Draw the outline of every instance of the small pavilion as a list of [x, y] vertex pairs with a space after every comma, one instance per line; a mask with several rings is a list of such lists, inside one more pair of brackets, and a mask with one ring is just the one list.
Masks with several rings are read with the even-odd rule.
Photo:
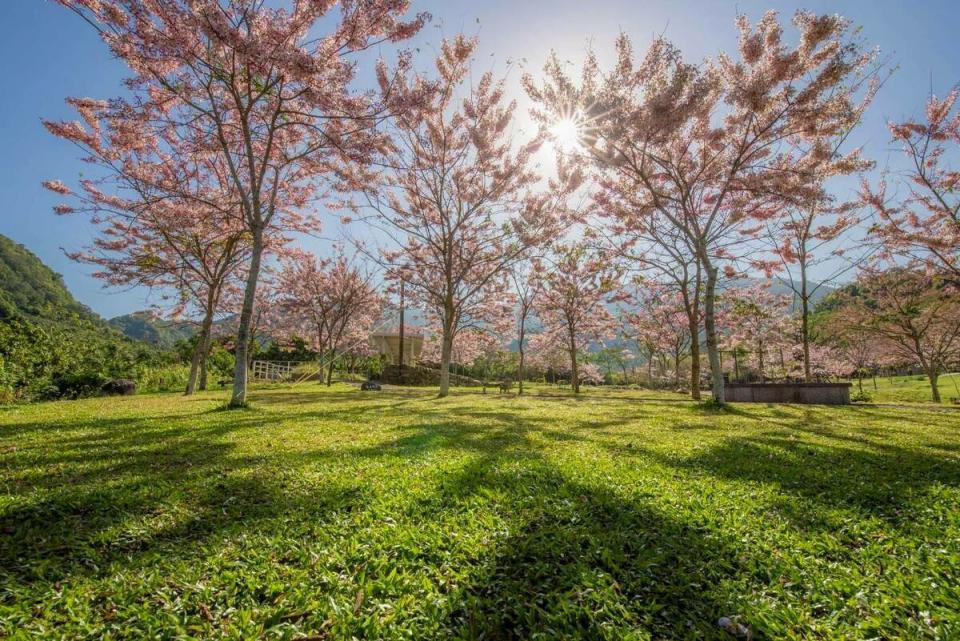
[[[400, 364], [400, 337], [399, 329], [371, 334], [370, 341], [371, 346], [388, 364], [395, 365]], [[406, 326], [403, 338], [403, 356], [402, 365], [407, 366], [412, 366], [418, 361], [423, 348], [424, 334], [420, 331]]]

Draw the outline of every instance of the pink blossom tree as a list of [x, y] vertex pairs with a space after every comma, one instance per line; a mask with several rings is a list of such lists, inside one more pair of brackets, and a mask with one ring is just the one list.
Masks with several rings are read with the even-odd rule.
[[569, 350], [565, 347], [562, 336], [555, 333], [540, 332], [532, 335], [529, 342], [528, 353], [529, 353], [528, 366], [544, 373], [549, 373], [569, 375], [570, 361]]
[[615, 331], [617, 323], [607, 307], [617, 286], [620, 274], [606, 256], [593, 254], [583, 245], [557, 246], [549, 257], [535, 260], [534, 264], [540, 292], [535, 303], [536, 314], [543, 324], [547, 342], [563, 345], [569, 359], [572, 388], [576, 394], [580, 391], [580, 375], [578, 357], [592, 342], [602, 341]]
[[578, 173], [561, 168], [560, 175], [541, 195], [531, 191], [540, 178], [534, 170], [532, 155], [541, 145], [541, 136], [516, 146], [512, 126], [516, 103], [506, 100], [504, 83], [485, 72], [476, 84], [470, 84], [470, 66], [476, 43], [461, 36], [443, 43], [436, 64], [437, 80], [415, 76], [395, 89], [400, 101], [419, 104], [391, 122], [392, 143], [383, 162], [389, 169], [381, 174], [377, 192], [367, 191], [367, 204], [376, 214], [375, 218], [397, 239], [399, 246], [381, 251], [389, 273], [403, 271], [411, 297], [438, 320], [441, 340], [440, 397], [449, 394], [449, 369], [455, 337], [462, 328], [488, 323], [508, 291], [508, 267], [531, 247], [556, 234], [561, 220], [558, 204], [579, 182]]
[[334, 258], [319, 260], [309, 252], [297, 252], [288, 259], [278, 278], [279, 303], [299, 327], [310, 328], [316, 350], [326, 362], [326, 384], [330, 387], [336, 360], [342, 351], [346, 351], [361, 334], [368, 336], [373, 325], [380, 316], [382, 301], [369, 275], [343, 253], [338, 253]]
[[851, 331], [868, 333], [879, 344], [920, 366], [928, 377], [933, 401], [939, 403], [941, 399], [937, 379], [960, 354], [960, 304], [954, 286], [915, 266], [894, 266], [884, 270], [873, 267], [864, 271], [856, 283], [856, 288], [846, 292], [842, 313], [831, 321], [845, 325]]
[[902, 190], [896, 197], [888, 194], [888, 182], [885, 178], [875, 189], [864, 181], [861, 192], [864, 200], [880, 217], [873, 230], [884, 242], [888, 252], [903, 254], [940, 272], [955, 283], [960, 283], [960, 170], [955, 165], [957, 152], [960, 148], [960, 108], [956, 107], [960, 92], [960, 88], [954, 88], [942, 100], [933, 95], [928, 99], [924, 121], [912, 119], [889, 125], [894, 141], [900, 145], [908, 161], [908, 167], [899, 177], [897, 184]]
[[743, 288], [724, 291], [722, 303], [725, 309], [723, 317], [724, 332], [727, 344], [734, 350], [743, 347], [747, 353], [753, 354], [759, 376], [763, 381], [768, 373], [769, 357], [772, 350], [777, 350], [780, 356], [782, 374], [786, 376], [787, 368], [783, 350], [792, 344], [793, 323], [791, 317], [791, 300], [786, 296], [774, 294], [767, 283], [762, 283]]
[[[648, 361], [648, 377], [652, 379], [652, 365], [656, 357], [662, 355], [667, 356], [673, 364], [674, 383], [677, 388], [681, 386], [681, 363], [684, 356], [690, 348], [692, 343], [686, 305], [681, 293], [677, 292], [673, 287], [652, 281], [640, 280], [628, 296], [629, 308], [622, 315], [625, 334], [634, 339], [647, 355]], [[699, 380], [690, 382], [699, 388]]]
[[[783, 216], [768, 227], [767, 239], [773, 247], [774, 260], [765, 268], [784, 272], [785, 277], [781, 280], [789, 286], [798, 304], [800, 323], [799, 327], [802, 353], [802, 376], [807, 383], [813, 379], [812, 341], [810, 319], [813, 298], [821, 288], [829, 286], [858, 265], [872, 253], [871, 248], [853, 241], [850, 235], [859, 228], [862, 219], [849, 203], [838, 206], [832, 206], [825, 195], [815, 201], [800, 205], [785, 206]], [[819, 268], [822, 272], [815, 283], [811, 279], [811, 273]], [[843, 247], [856, 247], [853, 251]]]
[[529, 326], [531, 318], [534, 314], [534, 307], [539, 289], [533, 278], [532, 263], [527, 260], [518, 260], [510, 270], [510, 278], [516, 303], [515, 320], [515, 328], [518, 356], [517, 372], [518, 396], [523, 394]]
[[[773, 261], [755, 260], [749, 262], [769, 274], [775, 271], [786, 274], [782, 281], [789, 286], [799, 307], [803, 377], [806, 382], [812, 381], [810, 319], [811, 303], [818, 290], [829, 285], [860, 264], [873, 253], [870, 246], [851, 237], [863, 221], [858, 202], [839, 200], [829, 190], [835, 179], [863, 172], [873, 167], [874, 163], [864, 158], [860, 148], [846, 149], [851, 136], [856, 131], [880, 84], [881, 64], [864, 73], [865, 88], [858, 104], [842, 112], [845, 121], [836, 118], [815, 125], [827, 124], [827, 128], [816, 130], [796, 139], [794, 147], [787, 156], [790, 172], [785, 180], [789, 186], [782, 193], [781, 214], [767, 222], [763, 240], [772, 251]], [[817, 281], [813, 282], [810, 275], [817, 272]]]
[[73, 259], [99, 267], [94, 275], [112, 286], [145, 286], [158, 291], [171, 303], [171, 313], [198, 312], [201, 320], [185, 394], [193, 394], [200, 374], [200, 390], [206, 387], [206, 357], [210, 347], [212, 322], [220, 311], [223, 293], [240, 275], [250, 256], [249, 234], [236, 212], [240, 205], [222, 164], [194, 140], [129, 139], [125, 128], [130, 124], [122, 111], [109, 103], [82, 99], [69, 101], [78, 111], [87, 127], [47, 121], [48, 130], [82, 149], [85, 163], [95, 166], [101, 175], [98, 179], [82, 179], [76, 193], [61, 181], [46, 181], [44, 187], [72, 199], [55, 207], [59, 214], [80, 213], [87, 215], [99, 232], [89, 248], [68, 253]]
[[[246, 403], [247, 350], [266, 238], [272, 230], [311, 231], [319, 222], [303, 209], [330, 188], [353, 188], [354, 166], [369, 162], [385, 143], [376, 125], [391, 110], [406, 107], [392, 100], [392, 75], [382, 63], [376, 70], [382, 96], [351, 90], [357, 54], [383, 43], [406, 40], [419, 30], [427, 16], [404, 20], [409, 4], [407, 0], [342, 0], [338, 2], [294, 2], [289, 9], [254, 0], [238, 0], [227, 3], [217, 0], [57, 0], [96, 29], [112, 52], [133, 71], [127, 83], [135, 97], [112, 102], [125, 121], [120, 129], [130, 145], [154, 138], [166, 141], [196, 139], [225, 166], [243, 223], [249, 233], [250, 255], [236, 343], [237, 355], [231, 406]], [[78, 123], [63, 123], [57, 127], [78, 137], [97, 134]]]
[[731, 263], [743, 253], [744, 239], [758, 236], [762, 223], [779, 214], [778, 200], [792, 190], [809, 188], [806, 180], [795, 180], [789, 169], [797, 159], [789, 153], [799, 139], [842, 129], [860, 104], [857, 95], [876, 56], [862, 46], [849, 22], [836, 14], [820, 16], [801, 10], [792, 20], [799, 33], [797, 45], [788, 45], [776, 13], [770, 11], [754, 26], [743, 16], [738, 17], [739, 44], [737, 58], [723, 54], [702, 64], [685, 63], [678, 49], [660, 37], [636, 63], [630, 38], [622, 34], [617, 42], [617, 61], [609, 71], [603, 72], [595, 55], [589, 54], [579, 83], [567, 75], [556, 55], [546, 65], [547, 80], [539, 85], [528, 76], [527, 91], [539, 106], [538, 117], [544, 121], [573, 117], [581, 128], [582, 154], [600, 170], [599, 186], [604, 204], [626, 230], [669, 227], [681, 232], [704, 272], [704, 325], [715, 403], [725, 402], [716, 321], [717, 282], [724, 271], [737, 271]]
[[[623, 227], [614, 216], [608, 216], [609, 220], [606, 245], [641, 271], [644, 282], [651, 283], [659, 298], [668, 290], [674, 293], [684, 314], [686, 326], [684, 333], [671, 325], [675, 348], [683, 348], [683, 334], [689, 337], [688, 347], [690, 354], [690, 393], [693, 400], [700, 400], [701, 358], [700, 334], [703, 323], [703, 271], [699, 261], [684, 235], [669, 226]], [[605, 199], [602, 194], [598, 199], [601, 206]], [[669, 319], [671, 323], [677, 319], [671, 314]], [[680, 363], [676, 362], [676, 372]], [[642, 301], [642, 295], [637, 302]]]

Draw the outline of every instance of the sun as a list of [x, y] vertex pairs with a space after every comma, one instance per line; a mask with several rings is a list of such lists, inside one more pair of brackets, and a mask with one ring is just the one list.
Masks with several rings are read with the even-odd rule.
[[583, 125], [582, 118], [577, 114], [572, 114], [561, 117], [550, 127], [549, 131], [554, 145], [558, 152], [569, 153], [574, 152], [582, 147], [582, 141]]

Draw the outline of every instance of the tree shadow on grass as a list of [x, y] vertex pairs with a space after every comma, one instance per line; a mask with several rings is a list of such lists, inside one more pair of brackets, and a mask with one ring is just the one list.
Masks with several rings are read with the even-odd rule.
[[196, 467], [161, 474], [152, 469], [141, 479], [126, 478], [116, 482], [65, 487], [40, 501], [8, 508], [0, 516], [0, 577], [8, 573], [21, 583], [62, 581], [77, 573], [105, 573], [112, 561], [135, 563], [137, 557], [152, 551], [163, 550], [164, 563], [189, 556], [207, 540], [220, 539], [231, 534], [249, 534], [261, 524], [295, 514], [301, 524], [317, 523], [332, 511], [349, 511], [364, 504], [359, 486], [319, 484], [307, 490], [286, 481], [281, 471], [252, 471], [251, 461], [233, 460], [230, 468]]
[[[729, 439], [681, 460], [660, 457], [662, 463], [677, 466], [694, 473], [707, 473], [724, 479], [776, 486], [781, 494], [800, 497], [810, 502], [810, 509], [793, 515], [794, 524], [808, 526], [817, 522], [820, 508], [851, 510], [866, 518], [878, 518], [896, 526], [908, 524], [916, 517], [920, 502], [931, 487], [937, 484], [953, 487], [960, 487], [960, 461], [955, 456], [943, 455], [916, 447], [906, 447], [834, 435], [825, 441], [801, 440], [780, 430]], [[805, 429], [796, 425], [795, 430], [802, 434]]]
[[489, 554], [477, 560], [470, 582], [452, 596], [454, 606], [447, 621], [452, 637], [460, 639], [523, 639], [535, 637], [572, 639], [679, 638], [724, 638], [715, 621], [721, 616], [734, 614], [738, 605], [732, 585], [740, 580], [742, 552], [732, 543], [650, 507], [641, 498], [620, 496], [605, 488], [570, 479], [533, 455], [518, 461], [504, 461], [497, 452], [473, 461], [450, 479], [417, 509], [427, 519], [437, 509], [469, 508], [474, 495], [494, 496], [498, 510], [509, 519], [507, 533], [498, 539]]

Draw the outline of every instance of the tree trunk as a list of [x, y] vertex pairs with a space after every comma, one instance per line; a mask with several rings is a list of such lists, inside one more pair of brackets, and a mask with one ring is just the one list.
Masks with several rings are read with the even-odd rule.
[[208, 330], [205, 337], [203, 350], [202, 350], [198, 388], [201, 392], [207, 390], [208, 376], [208, 367], [212, 338], [211, 331]]
[[701, 370], [700, 369], [700, 355], [699, 328], [698, 324], [694, 322], [691, 326], [692, 335], [691, 336], [691, 349], [690, 353], [691, 359], [691, 396], [693, 400], [701, 400], [700, 381]]
[[450, 381], [450, 365], [452, 354], [452, 349], [453, 335], [452, 328], [445, 324], [443, 329], [441, 355], [440, 374], [440, 382], [439, 397], [445, 397], [449, 395]]
[[202, 336], [198, 336], [196, 345], [191, 358], [191, 367], [184, 395], [191, 395], [195, 392], [198, 373], [200, 365], [200, 361], [202, 356], [203, 340]]
[[932, 394], [932, 400], [936, 403], [941, 403], [941, 398], [938, 387], [938, 372], [932, 369], [927, 372]]
[[675, 374], [675, 386], [680, 389], [681, 381], [681, 373], [680, 369], [681, 357], [681, 351], [679, 348], [675, 350], [674, 358]]
[[809, 326], [809, 296], [807, 289], [806, 267], [803, 261], [801, 263], [801, 332], [803, 352], [804, 381], [808, 383], [812, 382], [810, 355]]
[[251, 325], [254, 309], [256, 292], [264, 247], [262, 230], [255, 229], [253, 235], [253, 242], [248, 277], [247, 277], [236, 342], [234, 378], [232, 396], [229, 403], [229, 407], [240, 407], [246, 404], [247, 395], [248, 355], [250, 351], [251, 333]]
[[571, 386], [574, 394], [579, 394], [580, 390], [580, 384], [576, 344], [572, 330], [569, 337], [569, 347], [571, 362]]
[[571, 362], [571, 388], [575, 394], [579, 394], [580, 390], [578, 363], [577, 355], [575, 350], [571, 350], [570, 354]]
[[708, 355], [711, 371], [713, 400], [715, 404], [721, 405], [725, 404], [724, 383], [722, 368], [720, 361], [716, 326], [715, 309], [716, 287], [718, 272], [717, 268], [704, 261], [704, 267], [707, 274], [704, 295], [704, 304], [705, 308], [704, 323]]
[[336, 350], [331, 348], [330, 361], [328, 367], [327, 375], [326, 380], [326, 386], [331, 388], [332, 384], [332, 375], [333, 375], [336, 358]]
[[210, 338], [214, 310], [212, 301], [208, 299], [208, 303], [201, 326], [197, 341], [191, 361], [191, 368], [185, 392], [185, 395], [190, 395], [194, 393], [196, 389], [198, 372], [202, 372], [200, 375], [200, 390], [206, 389], [206, 355], [209, 350]]
[[212, 325], [213, 319], [219, 299], [219, 290], [211, 288], [208, 294], [206, 303], [207, 303], [201, 334], [202, 334], [203, 346], [200, 365], [200, 370], [199, 389], [203, 391], [207, 390], [208, 374], [208, 362], [212, 341]]
[[[518, 376], [517, 374], [518, 382], [518, 396], [523, 394], [524, 366], [524, 360], [525, 356], [524, 351], [521, 346], [519, 349]], [[522, 339], [521, 344], [522, 346]]]

